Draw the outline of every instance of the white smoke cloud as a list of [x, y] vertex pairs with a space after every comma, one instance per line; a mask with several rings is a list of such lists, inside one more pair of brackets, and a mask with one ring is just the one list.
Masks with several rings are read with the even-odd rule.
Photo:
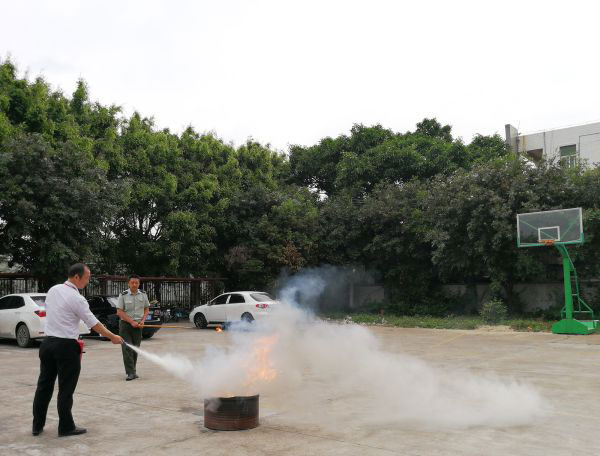
[[[421, 426], [429, 428], [487, 426], [503, 427], [528, 424], [543, 414], [542, 397], [532, 386], [511, 379], [437, 367], [411, 356], [386, 352], [371, 331], [363, 326], [322, 322], [298, 305], [298, 296], [306, 302], [315, 300], [326, 287], [327, 281], [312, 270], [308, 275], [298, 274], [282, 286], [278, 296], [282, 302], [268, 321], [256, 321], [251, 329], [232, 332], [232, 345], [224, 349], [213, 347], [207, 349], [199, 361], [193, 362], [186, 357], [175, 355], [158, 356], [144, 351], [140, 353], [176, 376], [192, 383], [201, 397], [259, 394], [283, 409], [294, 410], [295, 419], [310, 422], [310, 416], [315, 414], [331, 418], [332, 425], [342, 418], [357, 425]], [[258, 367], [268, 374], [262, 379], [256, 376]]]

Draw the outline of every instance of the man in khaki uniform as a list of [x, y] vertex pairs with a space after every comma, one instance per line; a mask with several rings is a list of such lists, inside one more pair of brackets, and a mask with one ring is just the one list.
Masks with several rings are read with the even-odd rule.
[[[139, 275], [130, 275], [128, 283], [129, 289], [121, 293], [118, 300], [117, 310], [117, 314], [120, 319], [119, 324], [119, 334], [126, 343], [138, 347], [141, 345], [143, 321], [145, 321], [149, 311], [149, 302], [146, 293], [139, 289], [140, 283]], [[126, 380], [129, 381], [140, 377], [136, 374], [137, 353], [123, 344], [122, 351], [125, 370], [127, 375]]]

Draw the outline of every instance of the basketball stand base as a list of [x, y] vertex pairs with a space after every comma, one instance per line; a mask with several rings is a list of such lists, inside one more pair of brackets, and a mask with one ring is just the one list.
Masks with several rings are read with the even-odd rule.
[[581, 321], [574, 319], [564, 319], [559, 321], [552, 326], [552, 332], [555, 334], [563, 334], [586, 335], [591, 334], [596, 332], [597, 325], [596, 321]]

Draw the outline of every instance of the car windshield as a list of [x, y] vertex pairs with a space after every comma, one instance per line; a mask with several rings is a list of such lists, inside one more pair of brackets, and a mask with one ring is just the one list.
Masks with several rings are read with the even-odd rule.
[[275, 299], [272, 297], [267, 293], [251, 293], [250, 295], [254, 300], [258, 302], [263, 302], [272, 301]]
[[118, 303], [118, 299], [114, 297], [108, 297], [107, 299], [108, 301], [111, 305], [112, 306], [116, 308]]
[[31, 298], [34, 302], [36, 304], [41, 307], [45, 307], [45, 304], [46, 296], [31, 296]]

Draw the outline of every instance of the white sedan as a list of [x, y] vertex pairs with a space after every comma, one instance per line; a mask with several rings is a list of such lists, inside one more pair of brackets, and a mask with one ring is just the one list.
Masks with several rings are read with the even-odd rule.
[[198, 306], [193, 309], [189, 316], [190, 322], [194, 323], [197, 328], [205, 328], [209, 325], [222, 325], [234, 322], [244, 321], [249, 323], [267, 317], [273, 311], [273, 306], [279, 303], [267, 293], [255, 291], [237, 291], [222, 294], [218, 296], [205, 305]]
[[[5, 338], [16, 339], [17, 343], [20, 347], [28, 347], [32, 345], [33, 340], [44, 338], [46, 312], [45, 301], [47, 295], [44, 293], [23, 293], [8, 295], [0, 298], [0, 337]], [[88, 334], [89, 330], [83, 322], [80, 322], [80, 334]]]

